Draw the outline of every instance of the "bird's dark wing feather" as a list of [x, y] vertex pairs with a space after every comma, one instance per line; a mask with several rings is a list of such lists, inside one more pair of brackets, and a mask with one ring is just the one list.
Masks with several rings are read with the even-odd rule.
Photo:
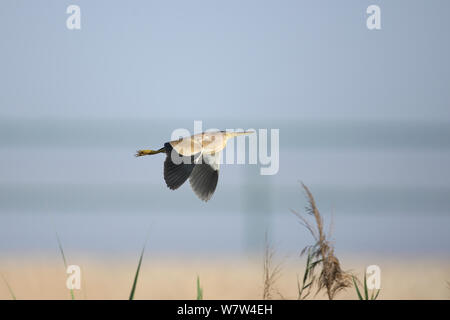
[[199, 155], [194, 155], [190, 157], [186, 157], [182, 156], [175, 151], [169, 144], [165, 144], [166, 152], [166, 158], [164, 164], [164, 179], [168, 187], [173, 190], [177, 189], [188, 179], [192, 172], [194, 168], [195, 164], [195, 160]]
[[218, 170], [216, 170], [209, 164], [202, 162], [203, 163], [196, 164], [189, 178], [190, 183], [192, 188], [195, 193], [200, 199], [204, 201], [208, 201], [212, 196], [216, 188], [218, 180]]

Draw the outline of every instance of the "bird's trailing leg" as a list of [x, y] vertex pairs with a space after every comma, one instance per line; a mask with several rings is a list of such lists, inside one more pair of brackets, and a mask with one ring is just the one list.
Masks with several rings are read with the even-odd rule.
[[152, 155], [165, 152], [165, 148], [164, 147], [158, 150], [138, 150], [135, 155], [137, 157], [148, 155]]

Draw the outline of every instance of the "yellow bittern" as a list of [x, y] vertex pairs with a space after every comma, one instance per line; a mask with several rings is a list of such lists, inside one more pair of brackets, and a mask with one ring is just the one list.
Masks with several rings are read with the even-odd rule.
[[220, 153], [226, 146], [228, 139], [241, 135], [254, 133], [253, 131], [247, 132], [236, 132], [217, 131], [213, 132], [205, 132], [165, 143], [161, 149], [157, 150], [138, 150], [136, 156], [152, 155], [160, 153], [166, 153], [166, 158], [164, 164], [164, 179], [169, 189], [174, 190], [179, 188], [188, 178], [191, 186], [195, 194], [203, 201], [208, 201], [212, 196], [216, 188], [218, 180], [218, 174], [220, 163]]

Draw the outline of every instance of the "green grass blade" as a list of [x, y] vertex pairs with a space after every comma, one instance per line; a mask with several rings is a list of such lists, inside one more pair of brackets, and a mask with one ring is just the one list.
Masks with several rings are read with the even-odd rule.
[[308, 250], [307, 260], [305, 272], [304, 271], [303, 283], [305, 283], [307, 281], [309, 273], [311, 269], [311, 263], [312, 257], [311, 250]]
[[67, 262], [64, 252], [60, 239], [57, 233], [56, 232], [56, 237], [58, 244], [59, 249], [62, 256], [65, 268], [67, 269], [68, 264], [67, 263]]
[[134, 298], [136, 288], [139, 274], [143, 258], [145, 249], [145, 244], [144, 246], [141, 253], [138, 264], [132, 287], [129, 298], [129, 300], [133, 300]]
[[200, 279], [198, 275], [197, 277], [197, 300], [203, 300], [203, 288], [202, 290], [200, 283]]
[[371, 300], [376, 300], [381, 290], [379, 289], [376, 294], [374, 298]]
[[364, 273], [364, 290], [365, 300], [369, 300], [369, 297], [367, 284], [366, 273]]
[[298, 299], [300, 299], [302, 295], [302, 289], [300, 285], [299, 276], [298, 274], [297, 276], [297, 287], [298, 295]]
[[3, 275], [3, 273], [1, 276], [6, 285], [11, 296], [12, 300], [16, 300], [16, 297], [12, 289], [6, 279]]
[[363, 300], [363, 298], [361, 294], [355, 279], [355, 276], [352, 276], [353, 281], [354, 285], [355, 288], [358, 296], [359, 300]]
[[145, 250], [148, 240], [150, 233], [149, 231], [145, 240], [144, 245], [142, 249], [137, 268], [134, 279], [132, 287], [129, 298], [129, 300], [133, 300], [134, 298], [136, 288], [140, 271]]
[[[65, 271], [67, 271], [68, 266], [65, 254], [59, 237], [57, 233], [56, 232], [56, 237], [58, 244], [59, 249], [62, 256], [65, 268]], [[70, 293], [72, 301], [73, 300], [75, 300], [74, 292], [73, 289], [70, 289]]]

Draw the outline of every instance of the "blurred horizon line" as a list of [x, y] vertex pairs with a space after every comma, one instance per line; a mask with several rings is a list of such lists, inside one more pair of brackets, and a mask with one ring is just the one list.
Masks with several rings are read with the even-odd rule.
[[[233, 129], [237, 128], [248, 129], [280, 129], [280, 148], [344, 148], [363, 149], [367, 148], [382, 149], [425, 149], [446, 150], [450, 149], [450, 139], [445, 138], [450, 136], [450, 121], [442, 119], [431, 121], [425, 120], [421, 121], [375, 120], [360, 121], [350, 120], [337, 120], [259, 119], [245, 126], [242, 119], [225, 118], [211, 118], [203, 120], [203, 130], [213, 128], [222, 129]], [[169, 141], [172, 130], [179, 128], [186, 128], [193, 133], [193, 121], [185, 121], [175, 118], [170, 120], [171, 128], [159, 118], [150, 120], [146, 118], [107, 119], [93, 118], [35, 118], [9, 117], [0, 119], [0, 148], [5, 147], [35, 146], [70, 147], [110, 146], [122, 147], [132, 145], [136, 147], [151, 143], [148, 139], [149, 135], [157, 142]]]

